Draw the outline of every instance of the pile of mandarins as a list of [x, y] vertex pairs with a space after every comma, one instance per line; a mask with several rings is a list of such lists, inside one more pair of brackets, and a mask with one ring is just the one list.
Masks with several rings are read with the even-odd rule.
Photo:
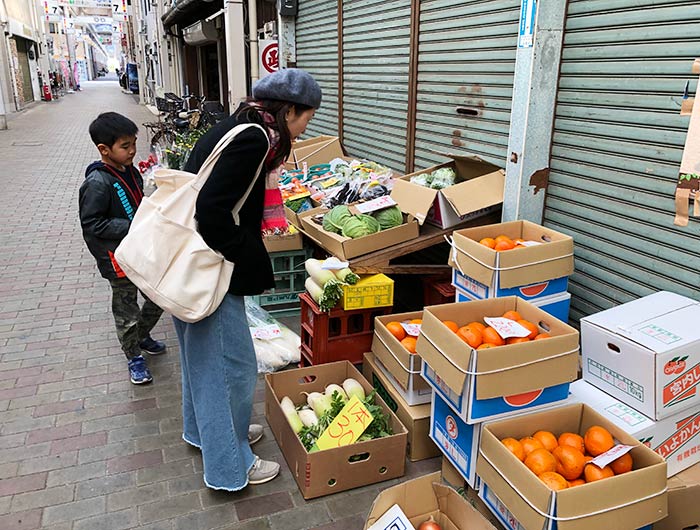
[[[395, 321], [390, 321], [385, 326], [390, 333], [396, 338], [409, 353], [414, 354], [416, 353], [416, 345], [417, 341], [416, 337], [408, 335], [401, 322]], [[422, 319], [412, 319], [404, 322], [404, 324], [409, 324], [422, 325]]]
[[633, 467], [633, 459], [629, 452], [602, 468], [589, 462], [595, 457], [611, 449], [615, 445], [612, 434], [602, 426], [591, 426], [583, 436], [576, 433], [566, 432], [557, 437], [551, 431], [541, 430], [519, 440], [509, 437], [500, 441], [551, 489], [556, 491], [600, 480], [631, 471]]
[[520, 238], [513, 239], [505, 235], [499, 235], [494, 238], [489, 237], [483, 238], [479, 241], [480, 244], [499, 252], [514, 249], [527, 248], [523, 243], [526, 241]]
[[511, 344], [526, 342], [548, 338], [551, 336], [547, 333], [541, 333], [538, 327], [530, 321], [523, 319], [517, 311], [511, 310], [504, 313], [501, 317], [513, 320], [531, 332], [527, 337], [512, 337], [505, 339], [493, 328], [481, 322], [474, 321], [460, 327], [455, 322], [449, 321], [442, 322], [453, 331], [465, 342], [473, 348], [478, 350]]

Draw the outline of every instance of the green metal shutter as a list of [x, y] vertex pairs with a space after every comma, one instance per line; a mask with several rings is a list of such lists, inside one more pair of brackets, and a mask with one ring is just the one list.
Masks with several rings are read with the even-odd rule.
[[679, 116], [681, 96], [686, 80], [691, 80], [691, 89], [695, 91], [691, 66], [697, 53], [700, 1], [642, 0], [571, 0], [568, 7], [555, 119], [549, 184], [544, 217], [546, 225], [574, 236], [576, 267], [569, 289], [573, 295], [571, 317], [575, 319], [662, 289], [697, 298], [700, 284], [700, 222], [692, 217], [688, 227], [674, 227], [674, 194], [689, 118]]
[[307, 129], [305, 136], [330, 135], [337, 136], [339, 132], [338, 125], [338, 43], [337, 20], [337, 3], [326, 0], [304, 0], [299, 2], [299, 8], [295, 26], [296, 38], [297, 60], [296, 66], [309, 72], [319, 83], [323, 94], [321, 107], [317, 110]]
[[343, 42], [344, 96], [343, 100], [344, 128], [344, 143], [350, 154], [376, 161], [402, 172], [405, 168], [407, 115], [408, 111], [408, 91], [411, 0], [343, 0]]
[[[420, 169], [446, 160], [440, 153], [473, 153], [501, 167], [505, 167], [507, 150], [520, 8], [520, 0], [425, 0], [420, 3], [420, 31], [417, 96], [415, 168]], [[456, 113], [459, 107], [477, 113], [473, 116]]]

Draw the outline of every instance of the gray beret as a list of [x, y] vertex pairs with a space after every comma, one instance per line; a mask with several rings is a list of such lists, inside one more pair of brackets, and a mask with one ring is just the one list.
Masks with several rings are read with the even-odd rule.
[[253, 98], [259, 100], [277, 100], [306, 105], [315, 108], [320, 108], [322, 94], [320, 87], [310, 74], [300, 69], [290, 68], [277, 71], [257, 81], [253, 86]]

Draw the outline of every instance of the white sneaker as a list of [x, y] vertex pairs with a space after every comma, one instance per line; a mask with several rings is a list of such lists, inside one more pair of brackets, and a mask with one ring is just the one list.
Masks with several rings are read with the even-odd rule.
[[259, 424], [249, 424], [248, 436], [247, 434], [249, 444], [252, 445], [259, 441], [263, 435], [263, 426]]
[[253, 466], [248, 473], [249, 483], [251, 485], [256, 485], [265, 483], [275, 478], [279, 473], [280, 469], [280, 465], [275, 462], [267, 461], [263, 460], [256, 456]]

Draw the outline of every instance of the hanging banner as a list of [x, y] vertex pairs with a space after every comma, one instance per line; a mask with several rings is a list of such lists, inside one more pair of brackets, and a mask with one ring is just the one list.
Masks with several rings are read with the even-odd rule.
[[270, 40], [262, 39], [257, 42], [259, 42], [259, 77], [262, 78], [278, 70], [279, 66], [278, 57], [278, 40]]

